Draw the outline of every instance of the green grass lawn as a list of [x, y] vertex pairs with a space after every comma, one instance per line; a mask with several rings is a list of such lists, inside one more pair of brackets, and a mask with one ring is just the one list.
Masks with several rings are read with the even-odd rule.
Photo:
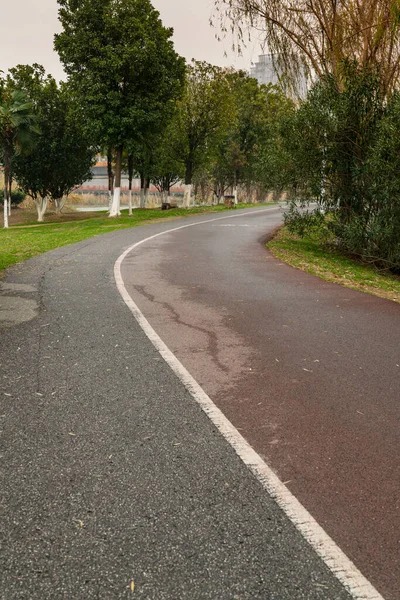
[[[0, 230], [0, 272], [9, 266], [53, 249], [78, 242], [94, 236], [116, 230], [124, 229], [142, 225], [150, 221], [175, 217], [182, 217], [211, 212], [220, 212], [228, 209], [222, 205], [211, 207], [198, 207], [190, 209], [175, 209], [167, 211], [144, 209], [135, 209], [131, 218], [124, 210], [121, 217], [110, 219], [106, 213], [96, 213], [85, 220], [67, 220], [63, 222], [38, 224], [33, 226], [34, 221], [22, 226], [16, 226]], [[237, 208], [245, 208], [250, 207], [255, 208], [255, 204], [240, 204]]]
[[386, 273], [342, 255], [338, 252], [327, 249], [318, 238], [300, 238], [289, 233], [287, 229], [283, 228], [278, 233], [274, 239], [267, 244], [267, 248], [279, 259], [293, 266], [331, 282], [335, 282], [345, 286], [395, 301], [400, 303], [400, 277]]

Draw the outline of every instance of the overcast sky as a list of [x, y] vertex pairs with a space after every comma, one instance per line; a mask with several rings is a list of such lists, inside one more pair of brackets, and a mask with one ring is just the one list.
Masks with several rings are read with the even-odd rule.
[[[46, 70], [58, 79], [63, 78], [63, 72], [57, 56], [53, 50], [53, 36], [60, 28], [57, 17], [57, 0], [1, 0], [1, 21], [3, 25], [0, 37], [0, 70], [6, 71], [17, 64], [31, 64], [35, 62], [43, 64]], [[249, 70], [251, 61], [256, 61], [259, 50], [257, 44], [245, 51], [243, 57], [237, 57], [230, 49], [230, 41], [218, 42], [215, 38], [216, 31], [210, 27], [209, 22], [213, 4], [211, 0], [153, 0], [153, 4], [159, 11], [165, 25], [174, 27], [175, 50], [188, 59], [194, 58], [218, 65], [231, 65]], [[224, 56], [225, 51], [228, 56]]]

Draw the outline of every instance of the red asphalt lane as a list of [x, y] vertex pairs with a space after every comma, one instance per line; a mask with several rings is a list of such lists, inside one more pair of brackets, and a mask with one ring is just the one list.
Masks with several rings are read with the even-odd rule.
[[127, 290], [159, 335], [225, 414], [340, 547], [387, 600], [400, 600], [400, 386], [400, 305], [330, 283], [284, 265], [264, 249], [265, 236], [277, 227], [281, 218], [278, 211], [212, 222], [174, 232], [150, 241], [133, 251], [123, 262], [122, 273]]

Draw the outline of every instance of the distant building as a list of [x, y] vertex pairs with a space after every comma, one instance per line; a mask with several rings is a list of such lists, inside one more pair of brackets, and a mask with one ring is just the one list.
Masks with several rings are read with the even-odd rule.
[[251, 69], [250, 75], [259, 81], [259, 83], [262, 84], [269, 85], [267, 84], [280, 85], [279, 76], [274, 65], [273, 60], [273, 54], [266, 54], [264, 55], [260, 55], [258, 60]]
[[[253, 77], [261, 84], [281, 85], [284, 78], [284, 74], [274, 62], [274, 58], [273, 54], [263, 54], [265, 55], [260, 55], [258, 61], [251, 67], [250, 74]], [[302, 99], [306, 96], [308, 89], [308, 84], [304, 73], [300, 78], [298, 85], [298, 94]]]

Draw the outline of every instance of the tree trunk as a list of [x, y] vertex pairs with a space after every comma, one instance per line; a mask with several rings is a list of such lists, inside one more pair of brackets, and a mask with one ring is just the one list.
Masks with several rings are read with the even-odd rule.
[[128, 211], [129, 216], [132, 216], [133, 212], [132, 193], [132, 189], [129, 190], [128, 202], [128, 206], [129, 210]]
[[150, 188], [150, 178], [148, 177], [145, 178], [144, 197], [144, 207], [147, 207], [148, 205], [149, 194]]
[[185, 184], [184, 187], [184, 198], [183, 207], [185, 208], [189, 208], [191, 203], [191, 198], [192, 184]]
[[108, 149], [107, 158], [107, 164], [108, 180], [108, 184], [109, 206], [109, 211], [111, 210], [114, 188], [114, 174], [112, 166], [112, 149], [110, 148]]
[[140, 175], [141, 186], [140, 191], [140, 207], [142, 210], [145, 206], [145, 177], [142, 172]]
[[4, 229], [9, 227], [8, 219], [9, 213], [9, 204], [11, 204], [11, 196], [9, 196], [9, 185], [11, 169], [11, 154], [10, 150], [6, 145], [4, 149]]
[[4, 228], [8, 228], [9, 227], [8, 220], [8, 200], [7, 202], [8, 192], [7, 194], [5, 190], [4, 193], [4, 207], [3, 205], [4, 211]]
[[234, 200], [234, 204], [237, 205], [238, 203], [238, 174], [237, 170], [235, 170], [234, 179], [234, 186], [233, 190]]
[[8, 196], [8, 215], [11, 216], [11, 211], [12, 193], [12, 187], [13, 175], [10, 167], [9, 183], [8, 185], [9, 189]]
[[185, 179], [184, 192], [184, 196], [183, 207], [185, 208], [189, 208], [191, 203], [192, 182], [193, 174], [193, 166], [191, 162], [188, 162], [186, 165]]
[[37, 209], [38, 218], [38, 222], [44, 222], [44, 215], [47, 209], [48, 203], [48, 197], [46, 196], [47, 197], [36, 199], [38, 198], [34, 199], [35, 204]]
[[113, 201], [110, 210], [110, 217], [120, 216], [121, 212], [120, 211], [121, 182], [122, 162], [123, 146], [122, 145], [117, 148], [116, 153], [115, 183], [114, 193], [113, 196]]
[[167, 188], [165, 191], [165, 200], [167, 203], [171, 203], [172, 198], [171, 197], [171, 187], [169, 184]]
[[61, 213], [66, 201], [66, 197], [62, 197], [64, 198], [60, 198], [54, 199], [55, 209], [56, 214], [61, 214]]
[[133, 156], [131, 153], [128, 157], [128, 167], [129, 189], [129, 216], [132, 216], [132, 187], [134, 168], [134, 161]]

